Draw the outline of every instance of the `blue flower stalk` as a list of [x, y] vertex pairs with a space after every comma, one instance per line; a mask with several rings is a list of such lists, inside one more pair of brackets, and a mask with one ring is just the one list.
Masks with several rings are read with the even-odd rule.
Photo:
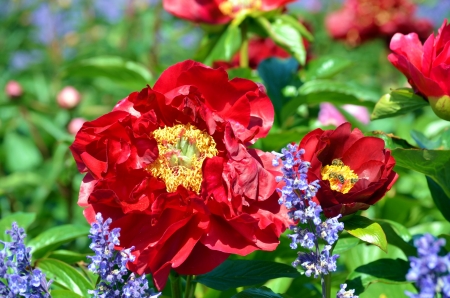
[[0, 297], [14, 298], [19, 297], [45, 298], [50, 297], [49, 287], [52, 281], [47, 282], [45, 275], [38, 269], [33, 269], [31, 263], [31, 248], [25, 246], [24, 241], [26, 235], [23, 228], [19, 228], [16, 222], [13, 222], [11, 230], [6, 231], [12, 238], [11, 242], [0, 241], [3, 247], [0, 251]]
[[436, 239], [430, 234], [425, 234], [425, 235], [415, 240], [414, 244], [418, 251], [418, 257], [409, 257], [411, 267], [406, 276], [406, 280], [414, 282], [420, 293], [416, 294], [406, 291], [405, 294], [411, 298], [434, 297], [437, 294], [441, 294], [441, 298], [450, 298], [450, 253], [444, 256], [440, 256], [441, 247], [445, 246], [445, 239]]
[[[323, 221], [321, 217], [322, 210], [321, 206], [315, 203], [313, 199], [320, 186], [318, 180], [309, 183], [307, 179], [307, 175], [310, 163], [302, 160], [302, 156], [306, 152], [302, 149], [298, 149], [298, 144], [288, 144], [287, 147], [282, 149], [281, 153], [273, 152], [277, 157], [273, 161], [273, 166], [279, 166], [281, 161], [282, 165], [281, 169], [283, 176], [277, 178], [279, 182], [283, 182], [284, 186], [278, 190], [281, 195], [279, 203], [285, 205], [288, 210], [288, 216], [301, 226], [294, 225], [289, 228], [294, 232], [288, 236], [292, 241], [290, 245], [292, 249], [297, 249], [298, 245], [309, 250], [309, 253], [302, 252], [298, 252], [298, 256], [292, 264], [295, 268], [302, 267], [306, 276], [314, 275], [314, 278], [321, 277], [322, 285], [322, 293], [323, 297], [329, 297], [329, 289], [330, 285], [325, 281], [325, 276], [331, 272], [336, 271], [336, 261], [339, 255], [331, 255], [332, 246], [338, 239], [338, 233], [344, 229], [344, 224], [338, 221], [341, 215]], [[341, 285], [341, 290], [336, 297], [359, 297], [353, 295], [353, 290], [344, 292]], [[320, 249], [319, 244], [319, 239], [323, 239], [327, 245]]]
[[134, 261], [134, 257], [131, 253], [134, 247], [118, 251], [113, 248], [120, 244], [119, 238], [120, 234], [120, 228], [115, 228], [110, 231], [109, 226], [112, 221], [109, 217], [105, 222], [102, 217], [101, 213], [96, 213], [96, 222], [92, 223], [89, 238], [93, 239], [90, 248], [95, 252], [95, 256], [88, 256], [92, 261], [87, 268], [92, 272], [99, 275], [100, 280], [97, 284], [96, 289], [88, 292], [95, 297], [102, 298], [135, 297], [144, 297], [155, 298], [159, 297], [162, 293], [155, 293], [154, 290], [149, 288], [145, 275], [137, 276], [126, 268], [126, 264], [130, 261]]

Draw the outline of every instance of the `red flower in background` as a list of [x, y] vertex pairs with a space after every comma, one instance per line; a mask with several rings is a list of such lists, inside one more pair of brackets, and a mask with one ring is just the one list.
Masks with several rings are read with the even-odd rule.
[[218, 266], [231, 254], [245, 255], [257, 250], [274, 250], [279, 242], [278, 238], [289, 223], [278, 202], [275, 178], [279, 173], [271, 164], [274, 155], [254, 149], [248, 149], [247, 145], [266, 135], [272, 125], [274, 113], [270, 100], [258, 85], [251, 81], [237, 78], [230, 81], [224, 69], [212, 69], [193, 61], [185, 61], [167, 69], [152, 88], [148, 87], [139, 92], [134, 92], [117, 104], [113, 111], [93, 121], [84, 124], [70, 147], [80, 172], [87, 172], [80, 189], [79, 205], [85, 207], [84, 215], [91, 224], [95, 219], [95, 214], [99, 212], [106, 218], [113, 218], [111, 228], [121, 227], [120, 247], [135, 247], [134, 253], [136, 260], [128, 267], [139, 274], [151, 272], [157, 289], [163, 289], [171, 268], [181, 274], [203, 274]]
[[327, 130], [317, 129], [307, 134], [300, 143], [299, 148], [303, 148], [305, 152], [303, 159], [311, 163], [311, 167], [308, 172], [308, 181], [320, 180], [320, 187], [315, 199], [321, 206], [326, 217], [333, 217], [339, 214], [346, 215], [353, 213], [359, 210], [365, 210], [381, 199], [392, 186], [399, 176], [393, 170], [395, 162], [389, 149], [385, 149], [384, 140], [374, 137], [365, 137], [359, 129], [351, 130], [351, 126], [348, 122], [341, 125], [334, 130]]
[[180, 18], [195, 22], [214, 24], [224, 24], [229, 22], [240, 12], [244, 10], [248, 10], [271, 11], [282, 7], [288, 3], [296, 0], [163, 0], [164, 9], [170, 13]]
[[447, 25], [446, 19], [438, 31], [437, 37], [431, 34], [422, 46], [418, 36], [415, 32], [405, 35], [398, 33], [393, 36], [390, 44], [390, 48], [393, 52], [388, 57], [389, 61], [407, 77], [409, 82], [415, 91], [429, 100], [431, 106], [437, 115], [443, 119], [450, 120], [450, 25]]
[[417, 32], [420, 37], [424, 39], [432, 32], [433, 28], [432, 23], [426, 19], [418, 19], [413, 17], [417, 6], [409, 0], [346, 0], [342, 9], [328, 15], [326, 19], [326, 24], [327, 30], [333, 38], [346, 40], [350, 45], [356, 45], [366, 40], [380, 37], [389, 40], [395, 33], [399, 32], [404, 33]]

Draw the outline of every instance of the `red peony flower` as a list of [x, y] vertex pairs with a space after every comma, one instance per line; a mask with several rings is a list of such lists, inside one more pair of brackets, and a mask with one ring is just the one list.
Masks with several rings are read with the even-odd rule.
[[148, 87], [139, 92], [134, 92], [117, 104], [113, 111], [93, 121], [84, 124], [70, 147], [80, 172], [88, 172], [82, 182], [78, 204], [86, 208], [83, 213], [90, 223], [95, 221], [94, 215], [100, 211], [105, 218], [112, 218], [112, 228], [121, 227], [120, 248], [134, 246], [136, 259], [128, 268], [139, 274], [152, 273], [157, 289], [163, 288], [171, 269], [181, 274], [203, 274], [218, 266], [231, 254], [246, 255], [256, 250], [274, 250], [279, 242], [278, 238], [288, 225], [288, 219], [278, 203], [275, 178], [279, 173], [271, 164], [274, 155], [254, 149], [248, 149], [247, 145], [266, 135], [272, 125], [274, 113], [270, 100], [258, 85], [251, 81], [237, 78], [230, 81], [224, 69], [212, 69], [194, 61], [185, 61], [167, 69], [152, 88]]
[[374, 137], [365, 137], [359, 129], [351, 130], [351, 126], [348, 122], [341, 125], [334, 130], [327, 130], [317, 129], [307, 134], [300, 143], [299, 148], [303, 148], [305, 152], [303, 159], [311, 163], [311, 167], [308, 172], [308, 181], [320, 180], [320, 187], [315, 199], [321, 206], [326, 217], [333, 217], [339, 214], [346, 215], [353, 213], [359, 210], [365, 210], [381, 199], [399, 177], [393, 170], [395, 162], [389, 149], [385, 149], [384, 140]]
[[333, 38], [346, 40], [351, 45], [356, 45], [367, 40], [378, 37], [389, 39], [397, 32], [406, 33], [417, 32], [421, 38], [425, 39], [433, 29], [432, 23], [427, 19], [418, 19], [413, 17], [417, 6], [409, 0], [346, 0], [342, 9], [328, 15], [326, 19], [326, 26], [329, 33]]
[[450, 27], [445, 20], [438, 32], [436, 37], [432, 33], [428, 38], [422, 47], [422, 45], [416, 33], [412, 33], [405, 35], [398, 33], [393, 36], [390, 44], [390, 48], [393, 52], [388, 57], [389, 61], [407, 77], [409, 82], [415, 91], [429, 100], [431, 106], [437, 115], [443, 119], [450, 120], [450, 85], [449, 81], [450, 75]]
[[163, 0], [164, 9], [170, 13], [180, 18], [195, 22], [214, 24], [224, 24], [230, 22], [236, 15], [245, 10], [271, 11], [282, 7], [288, 3], [296, 0]]

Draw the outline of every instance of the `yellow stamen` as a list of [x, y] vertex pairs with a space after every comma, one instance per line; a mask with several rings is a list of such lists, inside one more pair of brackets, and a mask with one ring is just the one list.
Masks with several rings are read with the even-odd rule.
[[147, 170], [155, 177], [162, 179], [165, 183], [168, 192], [175, 192], [178, 186], [181, 185], [187, 189], [194, 191], [198, 194], [200, 191], [202, 180], [202, 165], [205, 158], [215, 157], [218, 153], [214, 139], [206, 133], [189, 124], [179, 124], [172, 127], [159, 128], [153, 132], [153, 136], [158, 143], [159, 156], [153, 163], [148, 166]]
[[262, 5], [262, 1], [260, 0], [225, 0], [219, 4], [219, 8], [223, 14], [229, 16], [233, 17], [241, 11], [244, 10], [258, 10], [260, 9]]
[[357, 182], [359, 178], [357, 174], [347, 166], [339, 159], [334, 159], [331, 165], [327, 165], [322, 168], [321, 172], [322, 180], [327, 180], [330, 182], [330, 186], [332, 190], [340, 192], [344, 194], [348, 193], [351, 189]]

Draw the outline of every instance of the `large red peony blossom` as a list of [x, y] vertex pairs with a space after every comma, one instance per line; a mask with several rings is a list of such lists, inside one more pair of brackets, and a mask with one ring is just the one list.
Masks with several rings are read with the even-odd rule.
[[212, 69], [193, 61], [185, 61], [167, 69], [152, 88], [148, 87], [139, 92], [134, 92], [117, 104], [113, 111], [93, 121], [84, 123], [70, 148], [80, 171], [87, 173], [82, 183], [78, 203], [85, 208], [84, 215], [91, 224], [97, 211], [107, 218], [112, 218], [112, 228], [121, 227], [120, 247], [135, 247], [134, 253], [136, 260], [128, 267], [139, 274], [152, 272], [156, 288], [163, 289], [171, 268], [181, 274], [203, 274], [218, 266], [231, 254], [245, 255], [257, 250], [274, 250], [279, 242], [279, 236], [287, 227], [288, 219], [278, 203], [275, 178], [279, 173], [271, 164], [274, 155], [253, 149], [247, 149], [247, 145], [266, 135], [272, 125], [274, 113], [270, 100], [258, 85], [251, 81], [237, 78], [230, 81], [224, 69]]
[[303, 148], [305, 152], [303, 159], [310, 162], [311, 166], [308, 172], [308, 181], [320, 180], [320, 187], [315, 199], [321, 206], [326, 217], [333, 217], [339, 214], [346, 215], [353, 213], [359, 210], [365, 210], [381, 199], [392, 186], [399, 176], [393, 170], [395, 162], [389, 149], [385, 149], [385, 145], [382, 139], [374, 137], [365, 137], [359, 129], [351, 130], [351, 126], [348, 122], [341, 125], [334, 130], [327, 130], [317, 129], [307, 134], [300, 143], [299, 148]]
[[230, 22], [236, 15], [245, 10], [269, 11], [284, 7], [288, 3], [296, 0], [163, 0], [164, 9], [170, 13], [180, 18], [195, 22], [214, 24], [224, 24]]
[[417, 32], [423, 40], [432, 32], [433, 28], [432, 23], [427, 19], [420, 19], [413, 17], [417, 6], [409, 0], [346, 0], [343, 7], [339, 10], [328, 15], [326, 19], [326, 26], [327, 30], [332, 37], [336, 39], [342, 39], [351, 45], [356, 45], [367, 40], [379, 37], [389, 40], [395, 33], [399, 32], [404, 33]]
[[389, 61], [407, 77], [409, 82], [415, 91], [429, 100], [431, 106], [437, 115], [446, 120], [450, 120], [450, 25], [447, 25], [446, 19], [438, 31], [437, 37], [431, 34], [422, 46], [422, 45], [416, 33], [412, 33], [405, 35], [398, 33], [393, 36], [390, 44], [390, 48], [393, 52], [388, 57]]

